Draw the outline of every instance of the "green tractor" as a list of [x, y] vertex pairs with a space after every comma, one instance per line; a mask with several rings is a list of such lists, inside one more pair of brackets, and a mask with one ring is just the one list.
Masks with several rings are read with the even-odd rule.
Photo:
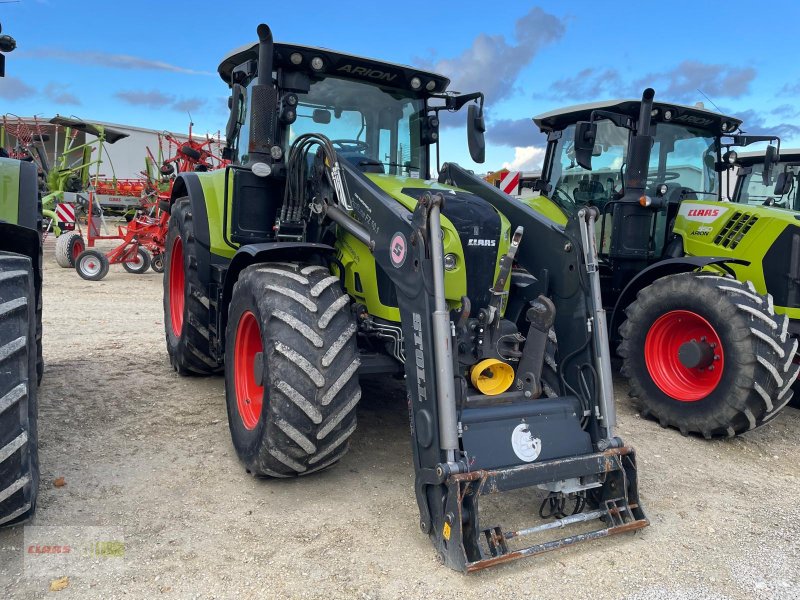
[[640, 101], [612, 101], [567, 108], [538, 116], [533, 120], [549, 138], [538, 197], [520, 201], [561, 223], [590, 205], [602, 212], [597, 227], [603, 302], [612, 313], [611, 332], [617, 332], [623, 372], [629, 379], [632, 396], [638, 397], [642, 413], [683, 432], [699, 434], [707, 438], [736, 435], [768, 422], [790, 401], [800, 366], [795, 363], [800, 327], [800, 229], [793, 214], [771, 208], [722, 202], [721, 181], [736, 160], [735, 147], [776, 139], [768, 136], [738, 135], [740, 120], [700, 108], [652, 101], [655, 93], [648, 88]]
[[[37, 418], [37, 388], [43, 373], [41, 346], [42, 271], [41, 264], [41, 208], [39, 202], [37, 167], [32, 163], [1, 157], [0, 163], [0, 526], [14, 525], [29, 519], [35, 510], [39, 481]], [[0, 76], [4, 75], [4, 53], [14, 46], [12, 38], [3, 34], [0, 38]]]
[[[174, 369], [187, 376], [225, 372], [225, 393], [232, 444], [247, 471], [262, 478], [291, 478], [319, 472], [343, 459], [356, 426], [356, 408], [361, 397], [359, 376], [406, 379], [420, 529], [430, 537], [442, 562], [454, 569], [468, 571], [648, 525], [638, 498], [634, 452], [617, 437], [606, 328], [595, 268], [593, 210], [578, 212], [559, 225], [521, 204], [510, 204], [502, 192], [455, 164], [440, 165], [438, 182], [430, 179], [432, 148], [438, 150], [439, 113], [467, 107], [467, 139], [473, 160], [484, 160], [482, 93], [448, 93], [448, 78], [421, 70], [308, 46], [273, 43], [269, 26], [258, 26], [259, 42], [236, 50], [223, 60], [218, 71], [231, 90], [226, 154], [233, 164], [217, 171], [180, 173], [172, 191], [164, 284], [164, 314], [167, 349]], [[548, 522], [515, 532], [480, 524], [480, 496], [519, 489], [538, 495]], [[585, 523], [575, 535], [525, 546], [525, 536]]]

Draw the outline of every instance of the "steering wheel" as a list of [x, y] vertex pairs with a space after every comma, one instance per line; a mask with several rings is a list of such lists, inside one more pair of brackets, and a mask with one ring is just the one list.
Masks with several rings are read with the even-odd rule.
[[352, 139], [335, 139], [330, 142], [339, 149], [346, 152], [354, 152], [366, 153], [369, 149], [369, 145], [364, 141]]
[[680, 178], [681, 174], [675, 171], [666, 171], [660, 176], [656, 175], [648, 176], [647, 181], [647, 185], [654, 185], [657, 183], [663, 183], [676, 180]]
[[[570, 210], [578, 205], [576, 202], [564, 188], [556, 185], [553, 191], [552, 198], [554, 200], [558, 203], [561, 204], [563, 209]], [[560, 198], [562, 202], [560, 203], [558, 201], [555, 197], [556, 195]]]

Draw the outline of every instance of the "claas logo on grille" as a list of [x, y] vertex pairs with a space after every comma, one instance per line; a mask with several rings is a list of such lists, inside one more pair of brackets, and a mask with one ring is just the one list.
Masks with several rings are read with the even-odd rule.
[[712, 208], [707, 209], [690, 209], [687, 214], [688, 216], [715, 217], [720, 214], [720, 209]]

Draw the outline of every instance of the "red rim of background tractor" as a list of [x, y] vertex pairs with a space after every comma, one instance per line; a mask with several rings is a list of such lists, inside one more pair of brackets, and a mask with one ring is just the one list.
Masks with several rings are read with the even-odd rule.
[[[664, 314], [655, 321], [646, 335], [644, 353], [646, 365], [651, 377], [660, 390], [676, 400], [683, 402], [693, 402], [701, 400], [711, 394], [718, 385], [724, 372], [724, 354], [719, 336], [714, 328], [706, 319], [691, 311], [683, 310], [675, 310]], [[707, 367], [687, 367], [678, 356], [681, 346], [691, 342], [706, 344], [713, 350], [713, 362]]]
[[181, 334], [183, 325], [183, 316], [185, 303], [184, 290], [185, 284], [183, 244], [180, 237], [176, 237], [173, 243], [170, 261], [169, 288], [170, 318], [173, 332], [178, 338]]
[[263, 351], [263, 346], [259, 324], [254, 314], [250, 311], [246, 311], [242, 315], [237, 326], [234, 347], [234, 385], [238, 410], [244, 427], [249, 430], [254, 429], [258, 423], [262, 412], [264, 388], [256, 383], [255, 374], [255, 360], [256, 354]]

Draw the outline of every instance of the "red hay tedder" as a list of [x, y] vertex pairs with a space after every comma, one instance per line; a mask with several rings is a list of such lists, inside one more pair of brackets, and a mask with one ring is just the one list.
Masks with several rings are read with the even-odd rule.
[[[117, 226], [117, 235], [101, 235], [102, 214], [96, 204], [93, 194], [101, 194], [109, 182], [100, 182], [89, 193], [89, 212], [87, 232], [88, 249], [82, 251], [75, 259], [75, 267], [80, 276], [88, 280], [101, 280], [107, 274], [111, 264], [121, 264], [129, 272], [137, 274], [144, 273], [150, 268], [159, 273], [164, 271], [163, 255], [169, 214], [160, 209], [159, 202], [169, 200], [176, 173], [191, 171], [207, 171], [223, 167], [228, 163], [215, 154], [213, 147], [220, 148], [219, 135], [216, 140], [208, 136], [203, 142], [193, 139], [190, 123], [189, 141], [180, 141], [167, 131], [159, 136], [159, 157], [166, 156], [170, 157], [158, 162], [148, 147], [148, 159], [152, 165], [160, 163], [157, 177], [146, 172], [143, 180], [115, 180], [113, 189], [116, 194], [127, 193], [131, 195], [138, 193], [142, 199], [140, 207], [131, 221], [125, 226]], [[103, 253], [93, 247], [97, 240], [104, 240], [118, 239], [122, 242], [109, 252]]]

